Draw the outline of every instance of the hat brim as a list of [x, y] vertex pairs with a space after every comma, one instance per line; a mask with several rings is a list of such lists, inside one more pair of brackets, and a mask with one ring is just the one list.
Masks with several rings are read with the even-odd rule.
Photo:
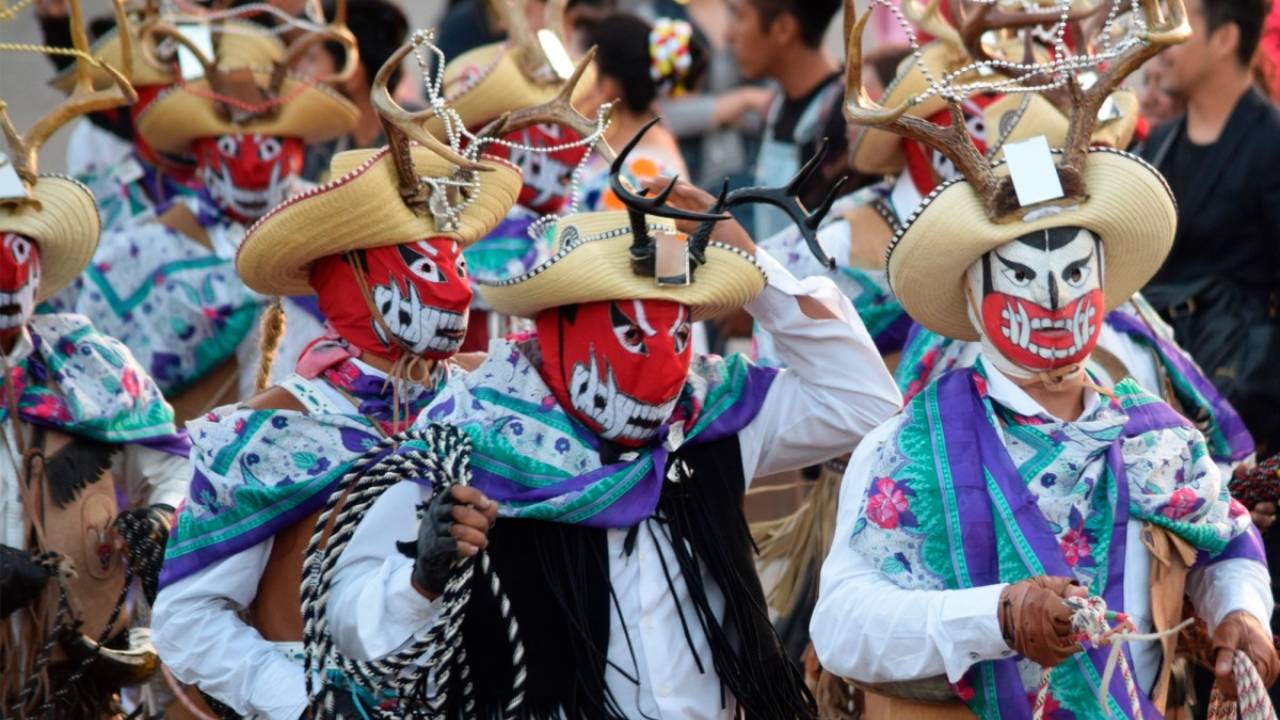
[[31, 190], [31, 196], [39, 205], [28, 203], [12, 206], [0, 205], [0, 233], [10, 232], [22, 235], [34, 241], [39, 249], [41, 281], [36, 294], [37, 303], [47, 299], [69, 285], [87, 266], [97, 248], [101, 226], [95, 198], [88, 188], [72, 178], [59, 175], [41, 175]]
[[[354, 129], [360, 113], [353, 104], [326, 86], [313, 84], [295, 76], [288, 76], [281, 87], [280, 97], [285, 98], [273, 116], [252, 120], [243, 124], [234, 124], [220, 117], [211, 96], [212, 91], [207, 80], [203, 79], [184, 85], [176, 85], [166, 90], [142, 112], [137, 123], [137, 130], [152, 148], [167, 154], [180, 155], [189, 153], [192, 142], [199, 138], [235, 134], [258, 134], [282, 137], [299, 137], [307, 143], [323, 142], [342, 136]], [[255, 68], [254, 73], [260, 87], [267, 86], [270, 71]]]
[[[466, 52], [447, 64], [445, 69], [444, 86], [448, 104], [458, 113], [467, 128], [477, 129], [506, 113], [551, 102], [562, 87], [560, 82], [540, 84], [529, 80], [521, 69], [513, 49], [504, 41], [483, 46]], [[595, 70], [593, 65], [587, 68], [575, 87], [571, 101], [577, 103], [595, 86]], [[439, 137], [443, 134], [443, 126], [437, 118], [431, 118], [425, 125], [428, 130]]]
[[[237, 255], [237, 269], [246, 285], [260, 293], [274, 295], [312, 294], [309, 278], [311, 264], [320, 258], [348, 251], [403, 244], [431, 237], [451, 237], [465, 247], [480, 239], [504, 218], [519, 195], [522, 179], [519, 170], [504, 161], [484, 156], [480, 162], [491, 170], [475, 174], [480, 184], [479, 196], [462, 212], [456, 231], [440, 231], [431, 215], [417, 215], [401, 198], [396, 167], [388, 147], [375, 150], [354, 150], [339, 154], [331, 161], [333, 180], [309, 192], [291, 198], [269, 212], [249, 229]], [[445, 176], [454, 165], [424, 147], [415, 145], [411, 152], [416, 171], [422, 176]]]
[[[1106, 311], [1116, 308], [1145, 285], [1160, 267], [1171, 247], [1177, 223], [1175, 200], [1161, 173], [1140, 158], [1118, 150], [1095, 147], [1086, 158], [1084, 177], [1089, 196], [1078, 204], [1028, 222], [993, 223], [986, 214], [983, 204], [966, 180], [957, 178], [940, 186], [928, 196], [890, 246], [887, 259], [888, 276], [892, 290], [908, 314], [927, 329], [965, 342], [980, 339], [968, 316], [964, 285], [967, 269], [984, 254], [1028, 233], [1058, 227], [1082, 227], [1098, 235], [1104, 247], [1103, 284]], [[1007, 172], [1002, 164], [997, 171]]]
[[[739, 309], [765, 289], [765, 273], [752, 257], [737, 248], [712, 241], [706, 249], [706, 263], [697, 269], [692, 283], [682, 286], [659, 286], [653, 278], [638, 276], [632, 269], [629, 249], [632, 242], [628, 215], [624, 212], [594, 212], [569, 215], [559, 219], [556, 232], [559, 239], [571, 227], [581, 239], [608, 232], [613, 237], [582, 241], [560, 249], [549, 259], [521, 276], [497, 283], [477, 283], [478, 289], [487, 304], [498, 313], [531, 319], [545, 309], [589, 302], [638, 299], [670, 300], [688, 306], [694, 320], [714, 318]], [[657, 218], [649, 218], [650, 222], [671, 223]]]

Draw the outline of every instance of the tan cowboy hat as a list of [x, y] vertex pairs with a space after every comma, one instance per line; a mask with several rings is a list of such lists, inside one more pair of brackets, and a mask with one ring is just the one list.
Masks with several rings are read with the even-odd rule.
[[[477, 198], [462, 211], [455, 231], [442, 231], [431, 215], [414, 212], [402, 199], [397, 168], [389, 148], [344, 151], [333, 158], [330, 169], [333, 180], [315, 190], [289, 199], [271, 211], [249, 229], [237, 255], [237, 269], [246, 285], [260, 293], [274, 295], [300, 295], [314, 292], [309, 283], [310, 266], [316, 259], [348, 251], [407, 243], [431, 237], [452, 237], [465, 247], [482, 238], [505, 217], [519, 195], [522, 182], [520, 171], [504, 161], [485, 157], [479, 162], [491, 171], [475, 173], [480, 186]], [[437, 177], [449, 176], [455, 165], [426, 147], [413, 145], [411, 149], [413, 168], [420, 176]]]
[[[126, 65], [118, 27], [113, 27], [94, 43], [90, 52], [96, 58], [125, 72], [133, 87], [142, 87], [172, 84], [176, 78], [173, 66], [160, 67], [158, 62], [148, 58], [140, 38], [131, 32], [130, 57]], [[285, 54], [285, 47], [276, 36], [263, 32], [258, 26], [243, 21], [227, 20], [219, 24], [222, 52], [239, 59], [243, 65], [253, 67], [268, 66]], [[68, 67], [57, 74], [49, 83], [63, 92], [71, 92], [75, 82], [73, 67]], [[104, 89], [112, 84], [111, 76], [96, 67], [93, 71], [94, 89]]]
[[[184, 85], [176, 85], [166, 90], [142, 112], [138, 119], [137, 130], [154, 149], [169, 154], [186, 154], [195, 139], [230, 134], [257, 134], [301, 138], [307, 143], [323, 142], [345, 135], [356, 126], [359, 110], [335, 91], [291, 74], [283, 82], [279, 94], [281, 101], [273, 114], [261, 116], [242, 123], [235, 123], [222, 117], [212, 97], [213, 92], [207, 79], [203, 79]], [[271, 75], [270, 69], [253, 69], [253, 75], [259, 87], [266, 87]]]
[[[980, 339], [968, 316], [964, 285], [966, 270], [987, 252], [1028, 233], [1058, 227], [1082, 227], [1095, 233], [1104, 245], [1103, 282], [1106, 312], [1116, 308], [1149, 281], [1170, 251], [1177, 223], [1176, 203], [1166, 182], [1156, 169], [1135, 155], [1108, 148], [1093, 148], [1086, 156], [1083, 179], [1089, 196], [1056, 212], [1051, 206], [1028, 215], [1036, 219], [996, 223], [990, 219], [981, 200], [967, 181], [960, 177], [942, 184], [930, 194], [894, 239], [888, 251], [887, 270], [892, 290], [909, 315], [927, 329], [958, 340], [971, 341]], [[994, 168], [999, 176], [1008, 175], [1004, 163]]]
[[[478, 283], [479, 292], [496, 313], [531, 318], [547, 308], [597, 301], [637, 299], [671, 300], [689, 306], [694, 320], [716, 317], [740, 308], [765, 289], [765, 273], [751, 256], [736, 248], [712, 241], [706, 249], [706, 263], [697, 269], [692, 283], [682, 286], [659, 286], [653, 277], [639, 276], [633, 271], [631, 261], [632, 228], [627, 212], [590, 212], [567, 215], [558, 219], [553, 246], [558, 249], [551, 258], [521, 276], [492, 284]], [[651, 216], [646, 219], [651, 226], [660, 225], [675, 233], [674, 221]]]
[[[1069, 125], [1069, 118], [1043, 95], [1036, 93], [1007, 93], [984, 108], [985, 123], [989, 133], [996, 132], [1001, 144], [1016, 143], [1038, 135], [1045, 136], [1051, 148], [1061, 148], [1065, 143]], [[1091, 144], [1122, 149], [1126, 149], [1132, 139], [1138, 118], [1139, 104], [1137, 96], [1132, 91], [1120, 90], [1112, 94], [1110, 107], [1115, 111], [1108, 117], [1100, 117], [1092, 133]]]
[[41, 279], [36, 295], [37, 303], [47, 299], [69, 285], [87, 266], [97, 248], [100, 231], [100, 220], [94, 196], [86, 186], [66, 175], [41, 174], [29, 191], [28, 200], [15, 202], [0, 201], [0, 233], [17, 233], [33, 240], [39, 248]]

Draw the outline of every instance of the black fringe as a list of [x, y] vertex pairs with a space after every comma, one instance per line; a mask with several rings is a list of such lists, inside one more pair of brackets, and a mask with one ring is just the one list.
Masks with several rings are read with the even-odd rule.
[[[45, 476], [51, 499], [58, 508], [64, 508], [73, 503], [88, 486], [94, 483], [111, 467], [113, 456], [119, 449], [118, 445], [98, 441], [75, 435], [56, 455], [45, 459]], [[43, 447], [45, 438], [44, 431], [40, 429], [32, 439], [37, 447]]]

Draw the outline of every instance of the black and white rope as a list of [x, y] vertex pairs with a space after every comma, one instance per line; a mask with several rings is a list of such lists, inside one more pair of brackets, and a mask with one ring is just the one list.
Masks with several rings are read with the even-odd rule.
[[[498, 605], [510, 646], [514, 676], [506, 712], [511, 716], [523, 703], [526, 672], [519, 626], [485, 551], [455, 561], [440, 599], [441, 609], [429, 630], [399, 650], [375, 661], [359, 661], [342, 655], [334, 646], [326, 611], [338, 560], [365, 514], [382, 493], [403, 480], [429, 483], [433, 494], [450, 491], [452, 485], [470, 485], [470, 439], [458, 428], [433, 424], [383, 439], [357, 459], [330, 496], [318, 520], [305, 555], [301, 587], [305, 673], [308, 695], [317, 718], [333, 718], [332, 703], [326, 703], [315, 679], [329, 667], [342, 673], [348, 681], [375, 692], [391, 690], [399, 700], [395, 709], [386, 713], [379, 707], [367, 711], [385, 717], [442, 718], [449, 705], [460, 706], [469, 717], [475, 710], [475, 691], [468, 659], [462, 641], [462, 626], [477, 568]], [[456, 689], [462, 694], [453, 704], [448, 694]]]

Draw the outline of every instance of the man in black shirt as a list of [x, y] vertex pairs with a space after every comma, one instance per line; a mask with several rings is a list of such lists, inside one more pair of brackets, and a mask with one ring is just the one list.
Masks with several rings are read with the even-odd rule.
[[1185, 0], [1193, 35], [1185, 44], [1168, 49], [1154, 62], [1161, 63], [1163, 89], [1186, 98], [1187, 113], [1154, 130], [1142, 153], [1166, 175], [1178, 203], [1179, 225], [1170, 257], [1144, 293], [1173, 325], [1178, 340], [1195, 358], [1224, 395], [1237, 407], [1255, 438], [1261, 457], [1280, 449], [1280, 321], [1277, 317], [1280, 306], [1280, 113], [1253, 85], [1251, 67], [1266, 13], [1266, 0]]

